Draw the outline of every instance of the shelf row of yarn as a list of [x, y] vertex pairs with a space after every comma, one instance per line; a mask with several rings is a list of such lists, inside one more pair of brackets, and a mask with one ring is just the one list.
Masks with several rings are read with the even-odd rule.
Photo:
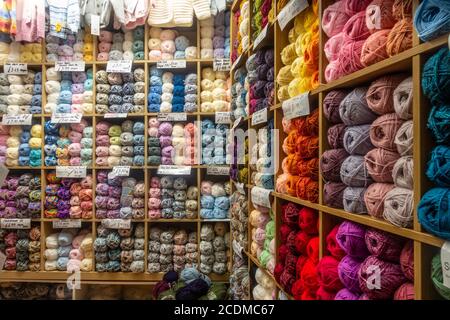
[[[145, 42], [144, 44], [145, 33], [143, 25], [134, 29], [123, 32], [121, 30], [115, 31], [101, 30], [98, 39], [97, 50], [98, 48], [97, 61], [106, 61], [129, 60], [145, 60]], [[75, 44], [74, 49], [75, 50], [77, 44]]]
[[230, 37], [231, 33], [230, 26], [230, 10], [226, 10], [219, 13], [216, 16], [200, 21], [200, 56], [202, 59], [225, 58], [230, 58]]
[[275, 239], [275, 223], [273, 213], [269, 208], [253, 205], [257, 208], [252, 211], [248, 218], [248, 223], [250, 223], [251, 229], [251, 235], [250, 254], [259, 260], [261, 266], [266, 269], [272, 274], [273, 274], [275, 266], [275, 250], [276, 246]]
[[288, 37], [289, 44], [281, 50], [281, 60], [283, 65], [276, 76], [276, 81], [278, 85], [277, 97], [280, 102], [290, 99], [308, 91], [316, 89], [319, 85], [319, 21], [317, 13], [317, 1], [314, 5], [308, 8], [295, 17], [293, 28], [289, 30]]
[[237, 9], [233, 14], [233, 20], [232, 18], [233, 27], [232, 29], [234, 33], [231, 37], [234, 41], [231, 48], [231, 60], [233, 64], [238, 58], [244, 52], [248, 49], [250, 42], [250, 37], [249, 33], [250, 25], [250, 14], [249, 1], [241, 1], [238, 11]]
[[231, 80], [228, 73], [219, 71], [213, 71], [213, 69], [209, 67], [202, 69], [201, 88], [201, 96], [200, 94], [201, 101], [200, 112], [225, 112], [230, 111], [230, 105], [231, 93], [230, 95]]
[[274, 62], [275, 57], [273, 47], [271, 48], [266, 48], [259, 50], [247, 58], [246, 65], [247, 73], [246, 80], [248, 83], [249, 101], [246, 113], [250, 115], [257, 111], [264, 109], [268, 109], [274, 105], [274, 79], [275, 75]]
[[41, 43], [25, 43], [23, 44], [20, 42], [11, 41], [8, 36], [7, 39], [0, 35], [0, 63], [3, 64], [9, 62], [37, 63], [41, 63], [43, 61], [42, 52], [42, 47]]
[[349, 92], [345, 90], [332, 91], [324, 98], [324, 115], [332, 125], [328, 132], [329, 145], [332, 149], [325, 151], [321, 158], [320, 168], [326, 183], [324, 187], [324, 203], [332, 207], [341, 208], [348, 212], [360, 214], [368, 214], [377, 218], [382, 218], [399, 227], [411, 227], [413, 220], [413, 167], [412, 148], [413, 144], [412, 99], [412, 78], [404, 74], [398, 74], [382, 77], [372, 82], [369, 87], [360, 87]]
[[274, 134], [274, 119], [269, 119], [266, 126], [258, 130], [258, 141], [252, 147], [250, 161], [250, 168], [252, 171], [250, 183], [258, 187], [271, 190], [274, 190], [274, 175], [275, 171], [274, 164], [275, 141], [276, 137]]
[[284, 139], [282, 149], [286, 156], [282, 162], [282, 167], [283, 173], [277, 178], [275, 191], [309, 201], [317, 203], [319, 194], [318, 177], [319, 160], [318, 156], [319, 142], [318, 134], [319, 124], [319, 111], [316, 107], [310, 115], [289, 120], [282, 119], [283, 131], [288, 136]]
[[269, 23], [273, 23], [275, 17], [273, 4], [271, 0], [265, 0], [261, 1], [258, 1], [253, 4], [252, 11], [252, 18], [251, 25], [253, 33], [252, 36], [252, 41], [254, 41], [261, 32]]
[[34, 124], [31, 126], [12, 126], [0, 125], [0, 163], [1, 163], [8, 167], [26, 166], [37, 167], [41, 166], [42, 160], [42, 126], [39, 124]]
[[212, 120], [208, 119], [204, 119], [201, 123], [202, 128], [202, 134], [201, 138], [202, 146], [202, 156], [201, 163], [208, 165], [221, 165], [231, 163], [230, 145], [227, 144], [229, 133], [229, 126], [225, 124], [215, 124]]
[[229, 214], [230, 205], [231, 187], [229, 181], [225, 182], [217, 182], [213, 183], [212, 181], [205, 180], [201, 181], [200, 192], [201, 196], [200, 201], [200, 217], [203, 219], [229, 219]]
[[0, 73], [0, 114], [7, 114], [11, 115], [24, 114], [38, 114], [42, 113], [42, 72], [36, 72], [29, 70], [26, 75], [8, 75], [4, 73]]
[[374, 0], [367, 0], [356, 2], [352, 0], [342, 0], [334, 3], [324, 10], [322, 22], [322, 28], [329, 39], [325, 45], [325, 53], [329, 62], [325, 71], [325, 80], [330, 82], [398, 54], [412, 47], [412, 36], [413, 32], [412, 19], [412, 1]]
[[72, 299], [72, 291], [67, 288], [66, 284], [43, 283], [25, 282], [19, 282], [15, 283], [7, 282], [2, 282], [0, 289], [0, 300], [17, 300], [21, 299], [32, 300], [68, 300]]
[[231, 105], [232, 117], [234, 120], [240, 117], [244, 118], [248, 116], [248, 105], [250, 101], [249, 92], [249, 84], [247, 80], [247, 71], [245, 66], [235, 69], [233, 76], [234, 82], [231, 88]]
[[[45, 59], [47, 62], [66, 61], [81, 61], [92, 62], [94, 59], [93, 36], [88, 28], [84, 30], [80, 29], [77, 33], [72, 34], [68, 34], [66, 38], [58, 37], [49, 33], [46, 35], [45, 40], [46, 55]], [[98, 47], [100, 51], [100, 46], [98, 46]]]

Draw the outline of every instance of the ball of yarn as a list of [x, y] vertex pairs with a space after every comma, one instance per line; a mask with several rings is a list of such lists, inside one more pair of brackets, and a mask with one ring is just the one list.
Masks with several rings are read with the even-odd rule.
[[349, 154], [354, 155], [365, 155], [369, 151], [374, 148], [369, 135], [370, 129], [370, 125], [363, 125], [359, 126], [352, 126], [347, 128], [343, 137], [343, 145], [345, 149]]
[[319, 262], [317, 266], [317, 274], [320, 286], [321, 286], [326, 290], [332, 292], [336, 292], [340, 290], [343, 286], [338, 276], [338, 267], [339, 261], [335, 258], [331, 256], [324, 256]]
[[334, 208], [338, 208], [342, 209], [343, 207], [343, 193], [347, 186], [345, 184], [337, 182], [326, 182], [324, 186], [323, 195], [323, 200], [326, 205]]
[[412, 48], [413, 43], [412, 39], [413, 31], [413, 24], [411, 18], [404, 18], [399, 21], [395, 24], [391, 30], [388, 35], [386, 46], [386, 50], [387, 54], [391, 57], [396, 55], [409, 49]]
[[418, 214], [419, 220], [424, 229], [431, 233], [448, 240], [450, 239], [450, 222], [448, 218], [448, 212], [450, 209], [450, 190], [447, 188], [433, 188], [423, 195], [418, 207]]
[[370, 135], [371, 141], [374, 146], [378, 148], [383, 148], [392, 151], [396, 151], [395, 141], [395, 137], [397, 133], [403, 122], [400, 118], [396, 113], [391, 113], [378, 117], [372, 124], [370, 130]]
[[437, 37], [450, 31], [450, 24], [449, 20], [450, 14], [450, 7], [446, 2], [442, 3], [438, 1], [434, 0], [430, 0], [421, 2], [415, 13], [414, 22], [415, 27], [418, 33], [420, 38], [424, 41], [429, 41]]
[[444, 299], [449, 300], [450, 300], [450, 289], [443, 284], [443, 276], [441, 259], [441, 255], [437, 253], [433, 258], [431, 262], [431, 278], [434, 286], [436, 290]]
[[323, 111], [326, 118], [333, 124], [337, 124], [342, 122], [339, 111], [339, 107], [341, 103], [348, 94], [348, 92], [343, 90], [336, 90], [328, 93], [324, 99], [323, 104]]
[[375, 182], [388, 183], [393, 183], [392, 172], [394, 166], [398, 159], [400, 158], [398, 153], [390, 151], [381, 148], [377, 148], [368, 152], [365, 157], [365, 161], [367, 169], [371, 177]]
[[368, 37], [363, 46], [361, 54], [361, 62], [365, 67], [369, 66], [386, 59], [389, 57], [386, 48], [388, 37], [390, 33], [390, 29], [385, 29], [376, 32], [369, 37]]
[[401, 252], [400, 255], [400, 265], [403, 272], [406, 278], [412, 281], [414, 280], [414, 245], [413, 241], [407, 241], [403, 247]]
[[325, 9], [322, 18], [322, 28], [329, 38], [341, 32], [349, 18], [347, 14], [344, 9], [344, 1], [337, 1]]
[[393, 93], [393, 97], [394, 109], [397, 114], [401, 119], [406, 120], [412, 119], [413, 116], [412, 111], [413, 106], [412, 83], [412, 77], [408, 77], [400, 83], [398, 85], [395, 89]]
[[395, 136], [394, 142], [397, 150], [400, 155], [405, 156], [411, 155], [412, 157], [413, 141], [413, 124], [412, 120], [410, 120], [403, 123], [398, 130]]
[[336, 235], [336, 240], [340, 247], [345, 251], [347, 255], [359, 259], [364, 258], [369, 255], [365, 242], [365, 228], [358, 224], [346, 221], [340, 225]]
[[446, 146], [442, 145], [438, 145], [432, 150], [430, 159], [427, 164], [426, 174], [428, 178], [439, 186], [444, 187], [450, 187], [450, 170], [449, 166], [450, 160], [450, 148]]
[[384, 210], [384, 204], [386, 197], [387, 193], [393, 189], [395, 185], [386, 183], [372, 183], [367, 189], [364, 195], [364, 201], [369, 215], [376, 218], [382, 218]]
[[361, 291], [359, 283], [358, 275], [361, 265], [360, 259], [353, 258], [350, 256], [346, 256], [339, 262], [338, 269], [338, 275], [340, 280], [345, 287], [351, 291], [359, 294]]
[[[386, 220], [399, 227], [411, 227], [413, 219], [413, 192], [410, 190], [396, 187], [392, 190], [388, 192], [386, 196], [384, 205], [385, 209], [383, 215]], [[419, 206], [419, 221], [420, 219], [420, 204]]]
[[367, 88], [356, 88], [345, 97], [342, 101], [339, 107], [339, 113], [343, 123], [349, 126], [355, 125], [370, 124], [375, 120], [376, 116], [368, 107], [366, 98]]
[[401, 157], [394, 166], [392, 174], [395, 186], [397, 187], [409, 189], [413, 189], [413, 157]]
[[398, 263], [399, 261], [400, 253], [403, 247], [403, 241], [399, 238], [386, 232], [379, 230], [373, 229], [369, 229], [366, 231], [365, 238], [366, 244], [368, 249], [371, 254], [383, 260]]
[[379, 115], [382, 115], [388, 113], [392, 113], [395, 111], [394, 108], [395, 100], [391, 98], [393, 94], [398, 87], [401, 82], [405, 79], [405, 76], [400, 74], [401, 75], [394, 75], [384, 76], [374, 81], [370, 86], [367, 92], [366, 99], [367, 99], [368, 107], [374, 112]]
[[448, 75], [448, 67], [450, 63], [450, 50], [447, 48], [442, 48], [427, 61], [423, 67], [422, 80], [422, 88], [424, 93], [431, 101], [435, 105], [444, 104], [450, 100], [450, 93], [442, 89], [448, 87], [450, 81], [450, 77]]
[[369, 37], [370, 33], [366, 23], [366, 15], [365, 11], [360, 11], [353, 15], [347, 20], [342, 31], [346, 40], [351, 41], [359, 41], [367, 39]]
[[408, 282], [403, 284], [395, 291], [394, 296], [394, 300], [414, 300], [415, 298], [415, 293], [414, 284]]
[[371, 178], [370, 180], [369, 174], [365, 165], [364, 158], [361, 156], [349, 156], [343, 161], [340, 171], [340, 175], [342, 182], [348, 186], [353, 187], [367, 187], [371, 182]]
[[340, 171], [342, 164], [348, 156], [348, 153], [343, 149], [331, 149], [333, 150], [328, 150], [324, 152], [320, 160], [320, 168], [324, 179], [328, 181], [339, 182], [341, 181], [340, 176]]

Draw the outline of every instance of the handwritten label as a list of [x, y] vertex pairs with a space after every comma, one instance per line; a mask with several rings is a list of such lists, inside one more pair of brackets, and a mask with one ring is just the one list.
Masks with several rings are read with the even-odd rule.
[[81, 220], [73, 219], [67, 219], [65, 220], [56, 220], [52, 221], [52, 225], [54, 229], [76, 228], [81, 228]]
[[32, 123], [32, 114], [21, 114], [17, 115], [3, 115], [2, 120], [2, 124], [5, 125], [31, 125]]
[[83, 61], [56, 61], [55, 64], [55, 70], [57, 71], [76, 72], [81, 72], [85, 70], [85, 62]]
[[270, 25], [266, 25], [263, 29], [259, 34], [255, 40], [254, 43], [254, 47], [257, 48], [265, 39], [267, 37], [269, 28], [267, 27]]
[[1, 219], [0, 224], [2, 229], [30, 229], [31, 227], [31, 219], [9, 219], [3, 218], [5, 219]]
[[4, 66], [4, 73], [11, 75], [25, 75], [28, 73], [27, 64], [25, 63], [5, 63]]
[[157, 68], [160, 69], [177, 69], [186, 68], [186, 60], [162, 60], [157, 62]]
[[82, 178], [86, 177], [86, 166], [56, 166], [56, 176], [60, 178]]
[[227, 72], [225, 71], [230, 71], [231, 67], [231, 60], [228, 58], [215, 58], [213, 62], [213, 70], [216, 71], [222, 71]]
[[270, 195], [272, 191], [273, 190], [270, 190], [258, 187], [253, 187], [251, 190], [251, 195], [252, 203], [256, 205], [259, 205], [264, 207], [271, 208]]
[[450, 241], [445, 241], [441, 249], [441, 260], [443, 276], [443, 284], [448, 288], [450, 288]]
[[216, 112], [215, 115], [215, 123], [218, 124], [230, 124], [231, 120], [231, 116], [230, 112]]
[[281, 11], [278, 15], [277, 19], [281, 30], [284, 30], [288, 23], [301, 12], [306, 9], [309, 5], [307, 0], [291, 0]]
[[186, 121], [187, 119], [187, 114], [185, 113], [158, 113], [157, 117], [158, 121]]
[[268, 114], [268, 110], [269, 109], [265, 108], [264, 109], [254, 112], [252, 116], [252, 125], [256, 125], [267, 122]]
[[242, 194], [245, 195], [246, 193], [245, 194], [244, 184], [239, 182], [234, 182], [235, 186], [237, 191]]
[[132, 61], [130, 60], [118, 60], [116, 61], [108, 61], [107, 64], [106, 70], [107, 72], [124, 73], [130, 73], [131, 71], [132, 65]]
[[129, 176], [130, 174], [130, 166], [114, 166], [112, 172], [114, 176]]
[[130, 229], [131, 227], [131, 220], [119, 219], [103, 219], [102, 222], [101, 221], [103, 227], [110, 229]]
[[94, 35], [99, 36], [100, 34], [100, 17], [101, 16], [92, 14], [91, 17], [91, 34]]
[[0, 271], [4, 269], [3, 268], [7, 258], [5, 254], [0, 251]]
[[80, 123], [83, 115], [81, 114], [83, 113], [53, 113], [51, 119], [51, 123]]
[[190, 175], [191, 173], [191, 166], [185, 166], [167, 165], [161, 165], [158, 167], [157, 174], [160, 175]]
[[241, 55], [236, 59], [231, 68], [233, 71], [239, 64], [240, 66], [241, 61], [243, 58], [243, 54]]
[[7, 176], [9, 172], [9, 169], [7, 168], [2, 164], [0, 164], [0, 185], [3, 185], [3, 183]]
[[208, 166], [207, 169], [207, 174], [210, 175], [221, 175], [228, 176], [230, 173], [230, 167], [221, 166], [211, 167]]
[[127, 118], [127, 113], [105, 113], [104, 116], [105, 119], [118, 118]]
[[283, 102], [282, 104], [283, 114], [286, 120], [290, 120], [296, 118], [308, 115], [310, 114], [309, 92], [307, 92]]

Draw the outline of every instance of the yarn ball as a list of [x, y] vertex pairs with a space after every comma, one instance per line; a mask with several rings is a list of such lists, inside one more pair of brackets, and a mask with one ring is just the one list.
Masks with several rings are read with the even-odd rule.
[[365, 228], [358, 224], [349, 221], [345, 221], [340, 225], [336, 235], [336, 240], [339, 245], [349, 256], [361, 259], [369, 255], [366, 245], [365, 240], [365, 235], [366, 231]]

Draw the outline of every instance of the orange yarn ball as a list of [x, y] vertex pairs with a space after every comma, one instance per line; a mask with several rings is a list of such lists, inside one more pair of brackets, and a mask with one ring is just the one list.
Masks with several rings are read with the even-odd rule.
[[406, 18], [397, 22], [389, 33], [386, 45], [386, 50], [387, 54], [391, 57], [396, 55], [409, 49], [412, 48], [412, 42], [413, 26], [411, 18]]
[[369, 66], [386, 59], [388, 56], [386, 49], [387, 41], [390, 30], [388, 29], [384, 29], [373, 34], [366, 40], [363, 46], [361, 54], [361, 62], [365, 67]]

